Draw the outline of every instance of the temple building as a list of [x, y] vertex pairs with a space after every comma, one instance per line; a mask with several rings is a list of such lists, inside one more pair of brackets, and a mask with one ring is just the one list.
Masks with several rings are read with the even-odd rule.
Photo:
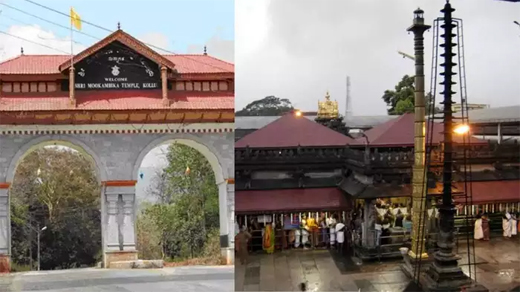
[[[237, 223], [244, 225], [251, 224], [251, 219], [268, 223], [274, 223], [281, 228], [285, 226], [284, 218], [288, 215], [292, 222], [299, 222], [303, 215], [317, 217], [335, 214], [347, 222], [358, 215], [363, 223], [359, 234], [351, 234], [350, 248], [355, 249], [360, 258], [370, 258], [375, 256], [375, 243], [374, 225], [377, 218], [372, 215], [377, 211], [382, 217], [388, 212], [379, 205], [391, 206], [393, 212], [402, 212], [404, 217], [410, 213], [412, 188], [411, 183], [414, 140], [414, 116], [409, 114], [390, 118], [365, 130], [356, 138], [339, 133], [317, 123], [295, 111], [285, 115], [239, 139], [235, 144], [236, 178], [236, 206]], [[479, 211], [500, 216], [504, 211], [515, 212], [520, 210], [520, 145], [516, 143], [499, 143], [472, 137], [468, 140], [460, 136], [454, 136], [455, 148], [455, 180], [452, 184], [458, 215], [476, 215]], [[442, 124], [433, 123], [427, 131], [426, 142], [430, 150], [427, 195], [429, 215], [433, 221], [436, 214], [434, 210], [442, 190]], [[382, 251], [382, 256], [399, 256], [398, 248], [389, 248]], [[466, 162], [461, 161], [465, 152], [470, 153]], [[319, 113], [327, 109], [320, 107]], [[285, 247], [280, 242], [277, 247]], [[388, 241], [388, 246], [395, 242]], [[459, 219], [456, 224], [462, 225]]]

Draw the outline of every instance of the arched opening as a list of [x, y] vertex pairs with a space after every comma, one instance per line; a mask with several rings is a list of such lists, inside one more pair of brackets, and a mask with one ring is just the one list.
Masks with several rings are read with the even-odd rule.
[[169, 139], [165, 137], [150, 144], [141, 154], [137, 161], [134, 170], [137, 182], [136, 189], [137, 214], [136, 219], [137, 247], [140, 259], [164, 259], [167, 266], [169, 262], [187, 262], [201, 264], [222, 264], [221, 249], [222, 222], [220, 211], [222, 207], [222, 185], [224, 181], [225, 174], [218, 157], [209, 147], [199, 142], [189, 139]]
[[94, 266], [102, 260], [101, 193], [100, 184], [103, 174], [93, 153], [79, 143], [48, 138], [42, 138], [30, 142], [20, 149], [12, 160], [8, 172], [8, 181], [12, 182], [9, 189], [10, 223], [10, 252], [13, 271], [42, 270], [62, 269]]

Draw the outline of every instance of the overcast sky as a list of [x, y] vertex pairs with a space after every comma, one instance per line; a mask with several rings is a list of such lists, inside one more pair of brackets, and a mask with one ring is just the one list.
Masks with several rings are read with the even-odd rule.
[[[405, 74], [414, 75], [414, 62], [399, 55], [398, 50], [413, 54], [413, 36], [405, 31], [412, 23], [413, 11], [420, 6], [425, 12], [426, 22], [430, 24], [439, 16], [445, 1], [417, 0], [384, 1], [370, 0], [328, 0], [240, 1], [235, 2], [236, 44], [235, 53], [236, 75], [236, 108], [240, 109], [252, 101], [270, 95], [291, 99], [295, 107], [305, 110], [317, 110], [317, 102], [329, 90], [333, 99], [339, 100], [341, 113], [345, 111], [346, 75], [350, 75], [353, 115], [375, 115], [386, 114], [386, 106], [381, 98], [384, 90], [393, 88]], [[455, 9], [454, 16], [463, 19], [466, 57], [468, 99], [470, 103], [486, 103], [494, 107], [520, 104], [520, 27], [514, 24], [514, 20], [520, 21], [520, 4], [490, 0], [450, 1]], [[425, 59], [428, 89], [430, 74], [432, 31], [425, 34], [426, 52]]]

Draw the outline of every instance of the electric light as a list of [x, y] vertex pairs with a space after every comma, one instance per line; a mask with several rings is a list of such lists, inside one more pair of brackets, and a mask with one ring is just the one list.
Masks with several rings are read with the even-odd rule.
[[466, 134], [468, 133], [470, 129], [468, 125], [464, 124], [460, 125], [459, 125], [455, 127], [454, 132], [457, 134], [461, 135]]
[[297, 110], [296, 112], [295, 110], [295, 116], [299, 117], [302, 116], [302, 115], [301, 111]]

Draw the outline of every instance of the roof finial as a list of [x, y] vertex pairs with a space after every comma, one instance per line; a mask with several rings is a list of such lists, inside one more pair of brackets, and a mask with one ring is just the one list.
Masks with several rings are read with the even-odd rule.
[[121, 30], [120, 22], [118, 22], [117, 25], [117, 29], [120, 30]]
[[330, 94], [328, 90], [327, 90], [325, 98], [327, 101], [330, 100]]
[[24, 55], [24, 50], [22, 46], [21, 49], [21, 55]]
[[204, 49], [204, 53], [202, 54], [207, 55], [207, 48], [205, 44]]

